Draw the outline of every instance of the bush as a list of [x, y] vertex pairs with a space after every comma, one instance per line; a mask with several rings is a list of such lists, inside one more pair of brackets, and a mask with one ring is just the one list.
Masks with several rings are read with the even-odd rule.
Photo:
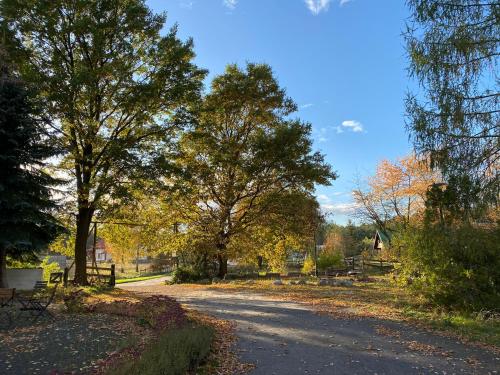
[[497, 309], [500, 304], [500, 231], [496, 229], [488, 229], [465, 224], [453, 228], [436, 225], [428, 225], [412, 229], [395, 238], [395, 244], [401, 248], [402, 254], [402, 264], [399, 274], [398, 280], [401, 284], [408, 285], [411, 290], [426, 297], [431, 302], [442, 307], [468, 311], [478, 311], [482, 309]]
[[314, 270], [315, 267], [313, 258], [310, 256], [308, 256], [304, 261], [303, 267], [302, 267], [301, 271], [302, 273], [307, 275], [311, 274]]
[[40, 266], [43, 270], [43, 280], [48, 281], [49, 281], [51, 273], [62, 272], [62, 270], [57, 262], [53, 262], [49, 263], [49, 257], [45, 257], [41, 263]]
[[172, 274], [172, 283], [176, 284], [196, 282], [205, 278], [207, 278], [199, 272], [189, 267], [177, 267]]
[[325, 270], [329, 268], [338, 268], [343, 267], [343, 255], [338, 252], [334, 253], [323, 253], [318, 257], [317, 264], [319, 270]]
[[154, 342], [147, 348], [138, 360], [129, 362], [116, 369], [109, 372], [109, 374], [118, 375], [126, 374], [129, 375], [154, 375], [158, 374], [167, 375], [183, 375], [190, 371], [195, 370], [202, 361], [206, 358], [209, 353], [214, 336], [214, 332], [212, 327], [191, 325], [180, 328], [167, 330]]

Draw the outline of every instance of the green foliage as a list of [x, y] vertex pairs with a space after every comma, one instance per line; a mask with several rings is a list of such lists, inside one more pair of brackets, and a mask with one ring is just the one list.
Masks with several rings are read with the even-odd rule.
[[56, 155], [56, 151], [47, 142], [47, 127], [51, 124], [36, 119], [40, 112], [39, 106], [18, 79], [11, 76], [3, 60], [3, 53], [0, 49], [0, 213], [0, 286], [3, 286], [3, 274], [5, 269], [7, 255], [12, 259], [33, 260], [35, 253], [45, 248], [63, 229], [59, 222], [54, 218], [53, 214], [57, 207], [52, 198], [52, 189], [58, 181], [51, 177], [45, 170], [45, 160]]
[[338, 252], [333, 252], [335, 253], [323, 253], [318, 257], [317, 261], [317, 265], [319, 270], [325, 270], [329, 268], [342, 268], [344, 265], [343, 260], [343, 256], [342, 254]]
[[67, 170], [74, 180], [70, 186], [74, 186], [73, 196], [77, 205], [75, 251], [75, 280], [86, 284], [86, 239], [94, 212], [101, 211], [130, 197], [129, 187], [138, 188], [141, 182], [166, 173], [170, 156], [179, 128], [191, 119], [190, 110], [198, 99], [205, 72], [191, 63], [194, 57], [192, 40], [184, 42], [177, 37], [176, 27], [164, 31], [165, 14], [154, 14], [142, 0], [56, 0], [52, 1], [7, 0], [0, 2], [0, 15], [7, 36], [16, 38], [15, 42], [9, 41], [8, 45], [20, 47], [12, 52], [18, 58], [19, 70], [26, 82], [37, 88], [47, 103], [46, 114], [58, 120], [52, 126], [57, 129], [51, 136], [65, 151], [60, 167]]
[[498, 2], [484, 0], [470, 1], [414, 0], [409, 0], [410, 20], [406, 34], [407, 49], [410, 60], [410, 71], [418, 80], [423, 91], [410, 94], [407, 101], [408, 125], [417, 151], [431, 158], [433, 165], [439, 168], [447, 180], [457, 176], [467, 176], [473, 184], [480, 187], [479, 192], [458, 191], [466, 197], [459, 199], [465, 203], [497, 203], [500, 190], [499, 175], [497, 166], [499, 149], [499, 132], [500, 114], [498, 104], [500, 93], [500, 82], [498, 78], [500, 34]]
[[55, 262], [50, 262], [49, 264], [49, 257], [45, 257], [41, 263], [40, 266], [43, 270], [43, 280], [49, 281], [51, 273], [62, 272], [62, 270], [59, 265], [59, 264]]
[[488, 228], [464, 224], [460, 226], [450, 227], [429, 224], [418, 228], [413, 228], [399, 235], [395, 240], [396, 246], [401, 247], [402, 257], [402, 264], [399, 275], [399, 282], [408, 287], [415, 292], [428, 298], [430, 302], [446, 308], [473, 311], [478, 311], [482, 309], [497, 309], [500, 303], [500, 231], [496, 228]]
[[186, 170], [190, 178], [185, 186], [186, 192], [180, 196], [176, 203], [189, 219], [188, 227], [199, 230], [198, 235], [208, 240], [216, 250], [220, 265], [220, 277], [225, 273], [224, 264], [227, 260], [231, 240], [237, 236], [242, 236], [268, 215], [282, 211], [283, 197], [294, 193], [305, 194], [313, 192], [315, 184], [329, 184], [336, 176], [321, 154], [312, 150], [311, 125], [297, 120], [291, 120], [290, 115], [296, 111], [296, 105], [279, 85], [270, 67], [263, 64], [248, 64], [243, 70], [233, 64], [227, 67], [225, 73], [215, 78], [212, 83], [210, 93], [203, 99], [198, 124], [181, 138], [181, 152], [177, 161], [179, 169]]
[[9, 268], [29, 269], [40, 268], [39, 261], [37, 257], [30, 258], [29, 260], [21, 259], [18, 258], [14, 259], [7, 257], [6, 262]]
[[311, 274], [314, 270], [315, 268], [314, 259], [310, 256], [308, 256], [304, 261], [303, 266], [301, 270], [302, 273], [307, 275]]
[[183, 267], [181, 266], [176, 268], [172, 274], [172, 283], [176, 284], [187, 283], [195, 282], [203, 279], [208, 276], [202, 274], [199, 270], [197, 270], [192, 267]]
[[146, 348], [144, 352], [139, 359], [127, 363], [116, 369], [109, 371], [108, 375], [155, 375], [159, 374], [168, 375], [183, 375], [190, 371], [196, 370], [199, 364], [208, 356], [214, 337], [214, 331], [211, 327], [203, 326], [190, 325], [182, 328], [165, 330], [161, 335], [159, 339]]

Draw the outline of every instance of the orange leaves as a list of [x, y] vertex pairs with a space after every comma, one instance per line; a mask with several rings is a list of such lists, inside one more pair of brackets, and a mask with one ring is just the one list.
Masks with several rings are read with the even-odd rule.
[[420, 217], [424, 207], [426, 193], [429, 186], [439, 180], [439, 175], [430, 168], [427, 160], [421, 160], [412, 154], [394, 161], [382, 160], [378, 165], [375, 174], [367, 179], [367, 191], [358, 189], [353, 192], [354, 198], [359, 205], [363, 207], [366, 212], [365, 216], [380, 224], [395, 219], [407, 223], [412, 219]]

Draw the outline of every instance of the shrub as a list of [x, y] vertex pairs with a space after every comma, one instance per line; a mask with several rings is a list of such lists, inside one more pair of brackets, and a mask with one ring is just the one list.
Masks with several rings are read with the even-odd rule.
[[190, 325], [182, 328], [167, 330], [145, 350], [138, 360], [131, 361], [109, 372], [110, 375], [154, 375], [158, 374], [167, 375], [183, 375], [190, 371], [195, 370], [202, 361], [206, 358], [209, 353], [214, 336], [214, 332], [211, 327], [203, 326]]
[[325, 270], [328, 268], [338, 268], [343, 266], [343, 255], [338, 252], [334, 253], [323, 253], [318, 257], [317, 264], [319, 270]]
[[43, 270], [43, 280], [48, 281], [49, 281], [51, 273], [62, 272], [62, 270], [57, 262], [53, 262], [49, 263], [49, 257], [45, 257], [41, 263], [40, 266]]
[[443, 307], [469, 311], [478, 311], [482, 309], [497, 309], [500, 304], [500, 231], [496, 229], [488, 229], [465, 224], [454, 227], [446, 227], [439, 225], [427, 225], [409, 230], [395, 238], [395, 244], [401, 248], [402, 254], [402, 265], [399, 271], [398, 282], [409, 286], [413, 291], [426, 297], [430, 302]]
[[201, 273], [189, 267], [177, 267], [174, 271], [172, 275], [172, 283], [178, 284], [182, 283], [186, 283], [195, 282], [205, 278]]
[[303, 266], [301, 270], [302, 273], [307, 275], [313, 272], [315, 267], [313, 258], [309, 256], [304, 260], [304, 262]]

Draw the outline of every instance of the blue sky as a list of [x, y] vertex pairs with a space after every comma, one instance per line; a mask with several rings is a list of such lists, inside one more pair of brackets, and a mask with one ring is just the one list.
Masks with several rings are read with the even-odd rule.
[[382, 2], [368, 0], [148, 0], [148, 5], [156, 12], [167, 11], [167, 27], [178, 22], [180, 38], [194, 38], [197, 65], [210, 71], [209, 80], [215, 75], [222, 73], [228, 63], [262, 62], [271, 65], [280, 83], [300, 107], [298, 117], [312, 124], [315, 148], [323, 152], [340, 177], [329, 187], [318, 187], [317, 196], [324, 209], [331, 212], [330, 220], [344, 224], [352, 207], [351, 194], [356, 178], [372, 174], [381, 159], [392, 159], [409, 153], [411, 148], [404, 126], [404, 96], [411, 84], [407, 76], [407, 60], [401, 35], [408, 15], [403, 0], [386, 0]]

